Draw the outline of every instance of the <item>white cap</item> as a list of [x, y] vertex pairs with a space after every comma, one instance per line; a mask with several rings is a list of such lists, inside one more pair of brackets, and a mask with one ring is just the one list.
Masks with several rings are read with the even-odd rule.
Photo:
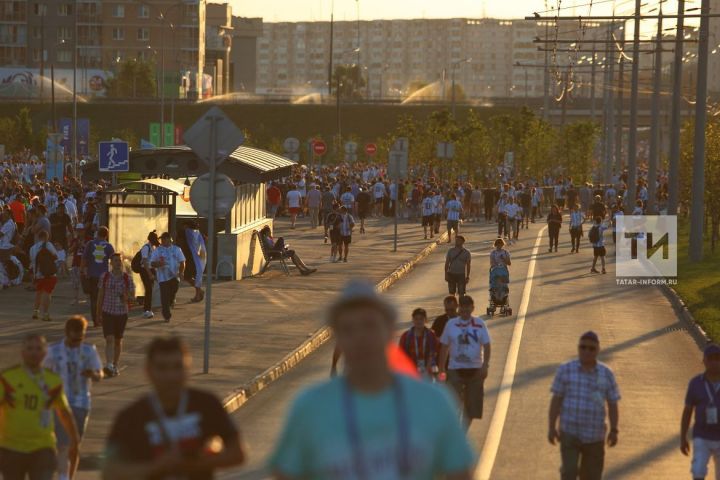
[[332, 323], [332, 321], [339, 311], [345, 307], [352, 304], [359, 304], [374, 305], [387, 314], [390, 319], [394, 321], [397, 317], [397, 312], [394, 306], [378, 293], [376, 288], [369, 280], [355, 279], [349, 281], [343, 289], [340, 295], [330, 306], [327, 316], [328, 323]]

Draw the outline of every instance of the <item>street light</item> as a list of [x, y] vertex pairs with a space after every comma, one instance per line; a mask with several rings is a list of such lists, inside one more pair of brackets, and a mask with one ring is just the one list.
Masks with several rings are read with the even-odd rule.
[[452, 110], [452, 115], [455, 119], [456, 109], [456, 103], [455, 80], [455, 72], [457, 68], [461, 65], [465, 63], [470, 63], [472, 60], [472, 58], [467, 58], [451, 63], [451, 82], [452, 90], [451, 94]]

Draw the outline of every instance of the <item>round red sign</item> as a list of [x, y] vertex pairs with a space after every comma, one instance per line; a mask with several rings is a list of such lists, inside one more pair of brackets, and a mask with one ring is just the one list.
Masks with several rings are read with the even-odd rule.
[[365, 151], [367, 155], [375, 155], [377, 151], [377, 147], [376, 144], [370, 143], [365, 146]]
[[323, 141], [319, 140], [315, 140], [314, 142], [313, 140], [313, 152], [317, 155], [321, 155], [325, 154], [327, 150], [327, 146], [326, 145]]

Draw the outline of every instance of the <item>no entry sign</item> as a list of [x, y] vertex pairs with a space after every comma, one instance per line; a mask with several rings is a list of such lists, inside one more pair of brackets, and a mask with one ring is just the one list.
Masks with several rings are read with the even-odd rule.
[[323, 155], [325, 154], [327, 150], [327, 146], [326, 145], [323, 141], [319, 140], [314, 140], [313, 143], [313, 150], [314, 154], [319, 155]]
[[370, 143], [365, 146], [365, 150], [366, 154], [371, 156], [376, 154], [377, 150], [377, 148], [376, 144]]

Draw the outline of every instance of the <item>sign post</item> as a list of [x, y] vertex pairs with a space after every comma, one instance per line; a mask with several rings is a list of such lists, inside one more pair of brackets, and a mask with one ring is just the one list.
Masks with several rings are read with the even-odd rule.
[[327, 146], [324, 141], [315, 139], [317, 140], [313, 140], [312, 144], [313, 156], [320, 158], [319, 162], [321, 168], [323, 163], [321, 162], [322, 156], [327, 152]]
[[206, 280], [204, 340], [203, 373], [207, 374], [209, 370], [210, 338], [211, 309], [212, 301], [212, 282], [215, 254], [216, 180], [216, 167], [220, 164], [240, 145], [244, 142], [244, 135], [225, 114], [217, 107], [213, 107], [184, 134], [184, 139], [187, 144], [209, 168], [208, 206], [207, 210], [208, 230], [208, 243], [207, 247], [208, 257]]
[[394, 202], [394, 229], [393, 252], [397, 252], [398, 232], [398, 220], [399, 210], [398, 206], [399, 200], [399, 181], [408, 177], [408, 159], [409, 143], [407, 138], [401, 137], [396, 140], [390, 151], [388, 166], [388, 171], [389, 175], [395, 182], [395, 191], [396, 198]]

